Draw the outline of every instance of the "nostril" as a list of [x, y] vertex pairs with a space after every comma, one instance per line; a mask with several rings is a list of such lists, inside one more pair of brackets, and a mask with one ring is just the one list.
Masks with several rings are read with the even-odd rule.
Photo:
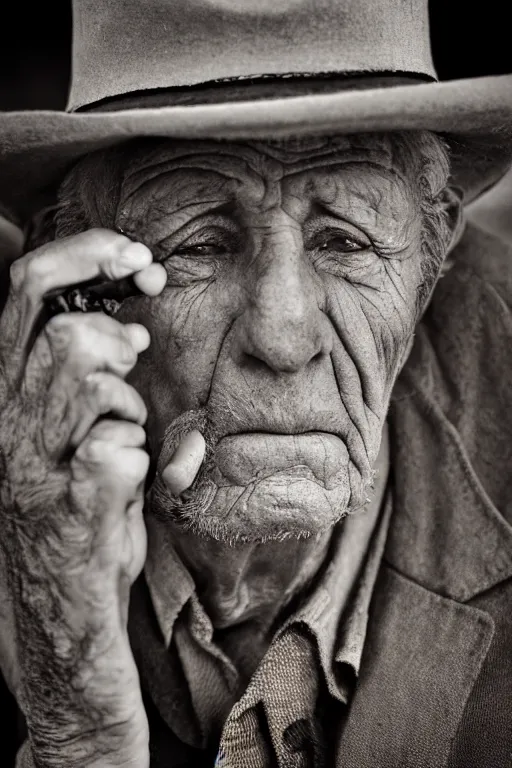
[[240, 362], [246, 371], [258, 373], [259, 372], [263, 372], [268, 373], [269, 371], [273, 371], [273, 368], [267, 363], [263, 357], [249, 352], [244, 352], [241, 358]]

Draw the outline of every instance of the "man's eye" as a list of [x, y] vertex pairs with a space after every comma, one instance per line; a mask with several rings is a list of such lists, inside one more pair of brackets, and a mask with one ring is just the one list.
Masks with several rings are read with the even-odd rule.
[[183, 244], [174, 251], [174, 254], [183, 255], [214, 256], [221, 256], [226, 254], [227, 250], [226, 245], [218, 243], [208, 242], [207, 243], [189, 244]]
[[318, 251], [329, 252], [347, 253], [365, 250], [371, 247], [370, 241], [364, 242], [348, 235], [339, 234], [321, 238], [316, 247]]

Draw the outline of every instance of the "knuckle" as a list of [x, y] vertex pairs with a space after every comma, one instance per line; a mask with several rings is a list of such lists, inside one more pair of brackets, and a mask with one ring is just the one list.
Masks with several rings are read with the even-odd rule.
[[62, 329], [66, 328], [67, 329], [70, 325], [70, 317], [67, 313], [63, 313], [52, 316], [47, 322], [45, 327], [47, 331], [50, 335], [59, 334], [61, 333]]
[[101, 435], [99, 429], [94, 436], [89, 436], [76, 451], [74, 461], [89, 467], [94, 472], [108, 479], [109, 484], [116, 484], [116, 482], [127, 483], [137, 485], [146, 477], [149, 467], [149, 455], [140, 447], [125, 448], [108, 439], [108, 434]]
[[15, 291], [21, 290], [25, 277], [26, 264], [28, 257], [24, 256], [16, 260], [10, 265], [9, 272], [11, 289]]
[[80, 361], [80, 367], [95, 367], [101, 358], [104, 341], [100, 336], [90, 325], [86, 316], [78, 313], [62, 313], [51, 318], [45, 328], [51, 347], [57, 359], [61, 362]]
[[55, 270], [55, 266], [51, 257], [48, 253], [40, 253], [38, 250], [21, 257], [13, 262], [9, 267], [10, 286], [11, 290], [17, 293], [22, 292], [43, 294], [46, 288], [49, 279]]
[[55, 283], [55, 277], [57, 270], [57, 266], [54, 259], [49, 252], [39, 253], [35, 252], [27, 258], [23, 271], [23, 277], [19, 279], [20, 281], [18, 290], [22, 290], [30, 294], [43, 295], [45, 291]]
[[94, 439], [100, 439], [117, 446], [121, 446], [127, 443], [132, 444], [143, 444], [145, 440], [145, 431], [141, 426], [130, 421], [121, 421], [110, 419], [105, 419], [94, 425]]
[[99, 372], [90, 372], [85, 378], [82, 385], [86, 401], [91, 405], [97, 406], [93, 410], [101, 410], [102, 407], [107, 406], [110, 400], [113, 383], [107, 376]]
[[92, 327], [101, 332], [112, 334], [116, 334], [120, 333], [119, 328], [123, 326], [115, 319], [101, 312], [93, 312], [84, 316], [88, 324]]
[[101, 227], [92, 227], [76, 236], [79, 237], [84, 245], [93, 247], [99, 249], [106, 248], [104, 247], [110, 248], [118, 239], [123, 237], [112, 230]]
[[149, 468], [149, 456], [145, 451], [139, 448], [133, 448], [128, 451], [124, 451], [117, 457], [119, 474], [123, 475], [126, 479], [130, 480], [134, 483], [140, 483], [145, 477]]
[[129, 386], [131, 397], [132, 397], [135, 409], [137, 412], [137, 419], [138, 423], [142, 425], [146, 422], [148, 415], [147, 408], [143, 399], [139, 393], [130, 385], [126, 385]]
[[90, 324], [85, 316], [83, 318], [79, 316], [78, 319], [70, 324], [70, 334], [72, 338], [73, 347], [82, 355], [85, 354], [94, 356], [97, 350], [98, 334], [94, 332]]
[[75, 454], [76, 459], [87, 464], [102, 464], [106, 457], [106, 446], [105, 441], [89, 435], [89, 437], [81, 443]]
[[44, 335], [51, 348], [54, 352], [61, 351], [68, 348], [71, 342], [72, 336], [68, 314], [60, 314], [54, 316], [49, 319], [44, 328]]
[[116, 422], [109, 420], [102, 420], [94, 424], [89, 433], [87, 441], [100, 441], [107, 444], [109, 447], [111, 434], [114, 431]]
[[128, 339], [124, 338], [120, 338], [118, 343], [119, 357], [119, 362], [125, 365], [132, 367], [135, 365], [138, 356], [137, 353]]
[[[71, 333], [73, 348], [77, 356], [84, 360], [90, 360], [99, 364], [106, 362], [117, 363], [132, 367], [137, 359], [137, 353], [125, 334], [120, 334], [117, 328], [109, 323], [98, 322], [98, 318], [91, 322], [87, 316], [78, 316], [77, 320], [73, 325]], [[106, 321], [111, 319], [105, 316]]]

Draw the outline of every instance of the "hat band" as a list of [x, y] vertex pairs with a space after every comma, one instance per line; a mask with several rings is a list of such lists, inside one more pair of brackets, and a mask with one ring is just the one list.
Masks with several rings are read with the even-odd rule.
[[338, 71], [330, 73], [307, 73], [271, 74], [220, 79], [194, 85], [140, 90], [105, 98], [77, 108], [72, 112], [110, 112], [130, 109], [151, 108], [161, 108], [173, 106], [192, 106], [202, 104], [216, 104], [274, 98], [290, 98], [308, 95], [333, 93], [345, 90], [362, 90], [432, 82], [436, 82], [435, 78], [427, 75], [413, 72], [363, 72], [344, 75]]

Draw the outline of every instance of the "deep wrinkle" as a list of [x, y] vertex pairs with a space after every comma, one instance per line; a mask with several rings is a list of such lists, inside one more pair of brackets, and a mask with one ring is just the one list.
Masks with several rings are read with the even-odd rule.
[[[140, 321], [148, 327], [153, 341], [130, 378], [149, 408], [148, 433], [155, 452], [174, 422], [186, 430], [205, 417], [213, 430], [207, 474], [209, 503], [188, 520], [189, 532], [179, 522], [179, 506], [164, 492], [158, 509], [148, 508], [148, 514], [161, 513], [183, 555], [196, 575], [209, 573], [204, 598], [210, 614], [225, 626], [231, 619], [220, 610], [221, 592], [249, 590], [248, 611], [254, 611], [259, 587], [250, 580], [233, 582], [227, 567], [240, 574], [257, 555], [269, 577], [267, 609], [260, 606], [256, 613], [276, 616], [286, 574], [274, 572], [269, 540], [279, 540], [292, 560], [310, 561], [309, 578], [321, 562], [333, 526], [346, 512], [364, 506], [370, 488], [390, 391], [420, 311], [417, 296], [426, 273], [431, 288], [451, 237], [444, 228], [443, 157], [427, 137], [403, 137], [404, 154], [399, 153], [400, 137], [368, 135], [311, 153], [306, 145], [299, 160], [280, 148], [281, 158], [267, 157], [277, 149], [253, 144], [152, 142], [138, 145], [127, 162], [118, 156], [122, 179], [115, 207], [118, 224], [151, 247], [168, 270], [168, 285], [155, 299], [131, 298], [120, 307], [120, 321]], [[425, 273], [424, 224], [429, 205], [439, 222], [431, 230], [432, 263]], [[255, 483], [237, 486], [238, 457], [246, 456], [254, 464]], [[290, 472], [281, 470], [277, 438], [291, 441], [286, 451]], [[214, 458], [223, 445], [234, 447], [223, 454], [230, 480], [220, 474]], [[265, 454], [249, 452], [256, 435], [265, 434]], [[163, 466], [172, 452], [172, 444], [157, 459]], [[341, 442], [325, 443], [327, 435], [341, 437]], [[313, 445], [319, 461], [306, 458]], [[293, 594], [303, 575], [285, 592]], [[339, 476], [328, 476], [331, 467], [339, 467]], [[269, 171], [268, 179], [257, 175], [262, 168]], [[309, 433], [314, 442], [302, 442]]]

